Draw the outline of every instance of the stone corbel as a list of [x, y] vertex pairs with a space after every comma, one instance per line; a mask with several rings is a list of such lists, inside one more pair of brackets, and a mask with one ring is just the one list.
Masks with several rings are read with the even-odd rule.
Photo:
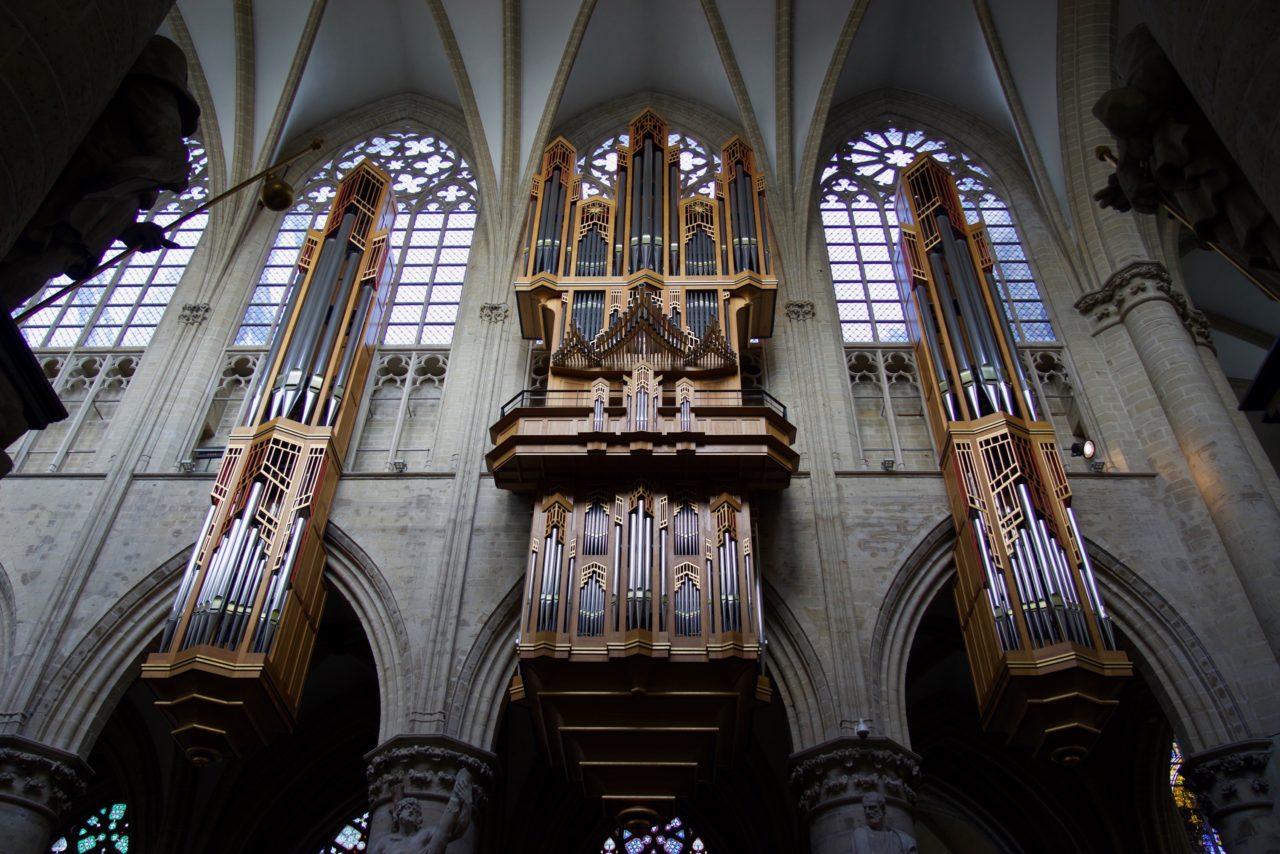
[[18, 736], [2, 736], [0, 740], [0, 801], [10, 802], [28, 810], [42, 814], [55, 824], [68, 805], [85, 790], [85, 781], [91, 770], [80, 757]]
[[1221, 828], [1231, 814], [1253, 810], [1269, 813], [1276, 801], [1266, 777], [1266, 768], [1270, 755], [1270, 741], [1264, 739], [1226, 745], [1187, 757], [1183, 761], [1183, 775], [1215, 827]]
[[806, 300], [792, 300], [785, 303], [785, 313], [792, 321], [803, 321], [815, 318], [814, 302]]
[[440, 847], [425, 849], [443, 851], [446, 844], [463, 836], [484, 808], [495, 776], [496, 756], [446, 736], [415, 736], [401, 735], [386, 742], [366, 755], [370, 805], [370, 840], [379, 840], [374, 850], [396, 854], [422, 851], [424, 841], [430, 841]]
[[506, 303], [483, 303], [480, 308], [480, 318], [484, 321], [492, 323], [498, 323], [505, 322], [509, 315], [510, 309]]
[[1152, 300], [1164, 300], [1171, 304], [1196, 344], [1213, 349], [1208, 320], [1204, 314], [1191, 306], [1186, 297], [1174, 288], [1169, 274], [1164, 266], [1156, 262], [1134, 262], [1112, 275], [1102, 288], [1084, 295], [1075, 302], [1074, 308], [1093, 321], [1093, 335], [1122, 323], [1127, 314], [1139, 305]]
[[909, 813], [913, 811], [921, 778], [918, 756], [888, 738], [873, 737], [864, 739], [838, 739], [792, 756], [791, 784], [798, 798], [802, 813], [811, 814], [842, 804], [860, 804], [867, 793], [875, 792], [883, 796], [888, 804], [900, 807]]
[[182, 306], [178, 319], [182, 323], [186, 325], [200, 325], [206, 320], [212, 308], [208, 302], [203, 303], [187, 303]]

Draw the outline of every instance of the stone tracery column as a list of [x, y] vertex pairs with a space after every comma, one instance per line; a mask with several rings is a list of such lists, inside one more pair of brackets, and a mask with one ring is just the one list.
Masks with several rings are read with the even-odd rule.
[[5, 851], [15, 854], [42, 854], [48, 850], [59, 819], [72, 800], [83, 792], [89, 768], [80, 757], [18, 736], [2, 736], [0, 740], [0, 837]]
[[495, 755], [443, 735], [420, 736], [398, 735], [367, 754], [370, 805], [369, 854], [431, 854], [475, 852], [479, 849], [479, 815], [483, 812], [496, 769]]
[[1079, 299], [1075, 307], [1095, 321], [1095, 334], [1121, 323], [1125, 327], [1171, 427], [1179, 447], [1274, 654], [1280, 657], [1280, 610], [1274, 607], [1280, 596], [1280, 514], [1198, 353], [1197, 341], [1208, 337], [1208, 324], [1173, 287], [1165, 267], [1152, 261], [1131, 264], [1113, 275], [1102, 288]]
[[1272, 744], [1266, 738], [1220, 746], [1185, 758], [1183, 765], [1184, 777], [1196, 795], [1210, 822], [1218, 831], [1230, 854], [1271, 854], [1280, 850], [1280, 818], [1276, 813], [1275, 795], [1267, 771]]
[[[864, 739], [844, 738], [833, 740], [793, 755], [791, 781], [798, 795], [801, 812], [808, 819], [811, 854], [864, 854], [859, 845], [866, 847], [866, 839], [874, 840], [872, 850], [915, 852], [914, 807], [920, 782], [919, 757], [888, 738], [873, 737]], [[877, 803], [881, 805], [882, 823], [875, 816]]]

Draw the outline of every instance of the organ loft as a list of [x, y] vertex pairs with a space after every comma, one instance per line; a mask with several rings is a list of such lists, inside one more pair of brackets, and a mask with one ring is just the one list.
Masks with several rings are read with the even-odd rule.
[[486, 461], [497, 486], [529, 498], [533, 514], [518, 632], [519, 670], [511, 685], [511, 697], [532, 707], [542, 744], [555, 764], [624, 824], [642, 831], [671, 815], [675, 798], [688, 798], [738, 751], [753, 705], [770, 702], [763, 614], [759, 536], [751, 508], [755, 495], [786, 488], [798, 462], [785, 406], [762, 388], [745, 386], [741, 358], [754, 341], [772, 335], [776, 289], [764, 187], [750, 148], [735, 137], [724, 145], [713, 182], [693, 190], [683, 186], [679, 147], [670, 143], [667, 123], [647, 109], [634, 118], [617, 144], [614, 194], [585, 193], [577, 152], [564, 138], [548, 145], [530, 196], [522, 276], [514, 282], [521, 335], [546, 343], [550, 361], [546, 387], [522, 392], [504, 404]]

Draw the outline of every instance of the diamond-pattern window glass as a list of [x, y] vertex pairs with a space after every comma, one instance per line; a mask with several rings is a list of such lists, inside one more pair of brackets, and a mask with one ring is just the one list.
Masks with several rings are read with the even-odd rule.
[[[139, 252], [93, 277], [78, 289], [62, 297], [23, 322], [21, 329], [28, 344], [35, 349], [86, 347], [146, 347], [208, 223], [208, 214], [201, 212], [165, 234], [174, 246], [147, 253]], [[180, 194], [164, 193], [144, 219], [167, 229], [208, 199], [208, 159], [204, 144], [193, 138], [186, 142], [191, 169], [187, 189]], [[28, 304], [35, 304], [73, 281], [65, 275], [49, 282]], [[103, 254], [105, 262], [126, 247], [118, 241]]]
[[321, 227], [340, 180], [364, 158], [391, 174], [398, 208], [391, 239], [392, 288], [379, 343], [387, 345], [449, 347], [477, 220], [477, 189], [470, 167], [454, 148], [441, 138], [414, 132], [386, 132], [361, 140], [319, 168], [300, 189], [296, 206], [283, 217], [233, 345], [266, 348], [292, 286], [300, 250], [307, 231]]
[[921, 154], [930, 154], [949, 168], [955, 177], [968, 223], [986, 225], [995, 259], [994, 278], [1018, 343], [1037, 343], [1057, 340], [1006, 202], [994, 191], [988, 170], [967, 154], [923, 131], [893, 127], [865, 132], [844, 142], [827, 163], [820, 178], [820, 210], [845, 344], [908, 341], [903, 312], [911, 312], [894, 285], [894, 293], [880, 283], [893, 284], [892, 260], [897, 251], [898, 232], [894, 199], [899, 171]]
[[361, 815], [353, 818], [345, 824], [335, 835], [332, 841], [320, 849], [318, 854], [347, 854], [351, 852], [359, 852], [367, 850], [369, 829], [369, 813], [365, 812]]

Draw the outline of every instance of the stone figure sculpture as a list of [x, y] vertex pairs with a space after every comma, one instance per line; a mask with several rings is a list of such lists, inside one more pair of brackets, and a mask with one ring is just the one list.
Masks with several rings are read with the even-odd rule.
[[463, 767], [456, 775], [453, 789], [445, 810], [434, 824], [424, 826], [421, 804], [415, 797], [401, 797], [393, 806], [391, 833], [374, 842], [370, 849], [371, 854], [444, 854], [449, 844], [462, 836], [470, 826], [472, 814], [473, 782], [469, 771]]
[[1117, 139], [1116, 171], [1095, 197], [1103, 207], [1154, 215], [1164, 201], [1180, 212], [1201, 241], [1212, 242], [1232, 252], [1238, 262], [1263, 271], [1276, 271], [1280, 262], [1280, 228], [1243, 175], [1155, 39], [1145, 27], [1137, 27], [1117, 49], [1117, 62], [1126, 84], [1104, 93], [1092, 110]]
[[187, 186], [189, 166], [184, 138], [196, 130], [200, 110], [187, 88], [186, 57], [174, 43], [156, 35], [148, 43], [110, 101], [0, 265], [0, 301], [7, 312], [13, 310], [53, 278], [64, 273], [75, 279], [88, 274], [98, 265], [104, 252], [117, 239], [144, 252], [170, 246], [158, 224], [136, 222], [138, 212], [150, 210], [163, 190], [179, 192]]
[[852, 854], [916, 854], [917, 848], [914, 838], [899, 830], [886, 826], [885, 813], [886, 798], [878, 792], [870, 792], [862, 797], [862, 804], [867, 824], [855, 828], [852, 840]]

